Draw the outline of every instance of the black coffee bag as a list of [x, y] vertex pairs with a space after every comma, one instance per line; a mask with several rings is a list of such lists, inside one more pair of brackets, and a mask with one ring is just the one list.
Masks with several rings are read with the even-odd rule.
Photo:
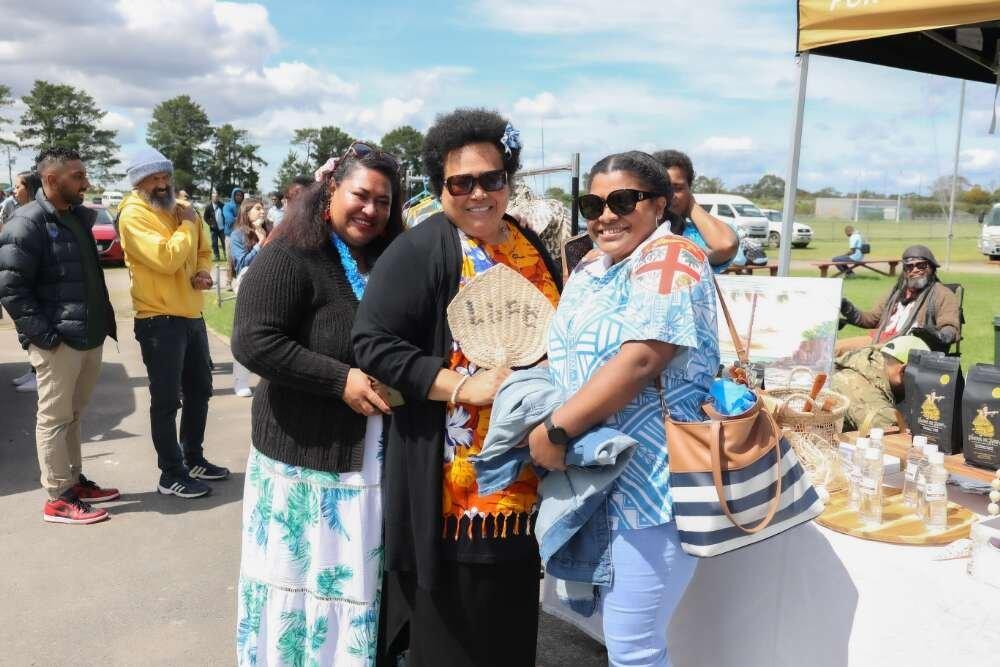
[[914, 359], [911, 353], [907, 371], [913, 366], [912, 390], [906, 388], [904, 379], [905, 400], [909, 417], [908, 424], [913, 435], [925, 435], [929, 443], [937, 445], [939, 450], [947, 454], [954, 454], [962, 451], [962, 431], [959, 424], [962, 392], [964, 385], [959, 359], [951, 357], [922, 355]]
[[965, 460], [970, 464], [997, 470], [1000, 466], [1000, 368], [986, 364], [977, 364], [970, 369], [962, 400], [961, 422], [963, 434], [963, 448]]
[[[917, 425], [917, 419], [920, 415], [920, 402], [910, 401], [909, 397], [915, 396], [919, 390], [916, 383], [917, 373], [922, 359], [926, 357], [945, 357], [944, 353], [939, 351], [921, 350], [914, 349], [910, 351], [907, 365], [904, 372], [904, 400], [900, 408], [911, 432], [915, 432]], [[916, 410], [912, 409], [915, 405]]]

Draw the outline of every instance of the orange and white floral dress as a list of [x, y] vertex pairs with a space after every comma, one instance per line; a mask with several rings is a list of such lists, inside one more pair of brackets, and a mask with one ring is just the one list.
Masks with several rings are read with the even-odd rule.
[[[530, 531], [531, 518], [537, 507], [538, 479], [532, 466], [524, 466], [517, 480], [505, 490], [486, 496], [480, 495], [474, 467], [469, 458], [480, 453], [489, 427], [491, 408], [449, 403], [446, 412], [446, 420], [442, 509], [444, 517], [444, 537], [455, 539], [502, 539], [510, 535], [521, 535]], [[473, 277], [498, 263], [505, 264], [527, 278], [547, 297], [554, 307], [558, 305], [559, 291], [540, 253], [516, 226], [508, 223], [507, 239], [497, 245], [484, 244], [458, 231], [463, 252], [461, 286]], [[473, 375], [479, 369], [463, 355], [460, 341], [454, 341], [449, 368], [462, 374]]]

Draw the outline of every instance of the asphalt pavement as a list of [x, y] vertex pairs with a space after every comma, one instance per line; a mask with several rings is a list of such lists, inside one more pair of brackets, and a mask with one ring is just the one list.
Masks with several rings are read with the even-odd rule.
[[[35, 394], [16, 393], [9, 381], [28, 370], [26, 354], [21, 350], [9, 318], [0, 319], [0, 517], [0, 560], [3, 570], [0, 587], [0, 665], [76, 665], [129, 666], [225, 665], [235, 663], [235, 584], [239, 571], [242, 493], [250, 430], [250, 400], [234, 396], [231, 380], [232, 356], [225, 341], [210, 334], [210, 345], [216, 369], [205, 442], [206, 458], [233, 471], [230, 479], [211, 483], [213, 494], [193, 501], [159, 495], [155, 489], [158, 476], [150, 437], [148, 380], [132, 331], [126, 271], [107, 270], [109, 287], [118, 316], [119, 342], [106, 341], [101, 376], [82, 424], [84, 473], [99, 484], [120, 488], [121, 499], [104, 505], [113, 518], [90, 526], [48, 524], [40, 517], [46, 496], [40, 485], [34, 438]], [[571, 626], [543, 613], [539, 627], [538, 665], [588, 667], [607, 664], [602, 646]]]

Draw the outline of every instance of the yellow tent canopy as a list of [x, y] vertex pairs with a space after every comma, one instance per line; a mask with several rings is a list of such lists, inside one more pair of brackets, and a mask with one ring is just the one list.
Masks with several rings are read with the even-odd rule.
[[968, 80], [996, 83], [998, 43], [1000, 39], [1000, 0], [798, 0], [798, 18], [797, 51], [859, 61]]
[[[966, 80], [996, 84], [1000, 95], [1000, 0], [798, 0], [797, 48], [799, 73], [795, 98], [795, 111], [783, 210], [794, 213], [795, 207], [809, 56], [814, 54], [875, 64], [961, 79], [962, 87], [952, 183], [946, 267], [950, 264], [951, 244]], [[791, 258], [790, 245], [793, 214], [784, 216], [779, 257], [779, 274], [788, 275]], [[995, 107], [990, 133], [994, 132], [998, 123]]]

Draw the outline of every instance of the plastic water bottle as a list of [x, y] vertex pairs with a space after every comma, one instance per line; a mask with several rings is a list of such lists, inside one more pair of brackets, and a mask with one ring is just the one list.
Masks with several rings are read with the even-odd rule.
[[919, 504], [917, 486], [917, 473], [920, 466], [924, 459], [923, 446], [927, 444], [927, 437], [920, 435], [913, 437], [911, 446], [907, 454], [905, 465], [905, 473], [903, 489], [904, 502], [907, 506], [916, 510]]
[[869, 442], [868, 438], [860, 437], [856, 439], [853, 453], [851, 459], [851, 464], [848, 472], [849, 490], [848, 508], [856, 511], [860, 509], [860, 493], [862, 472], [864, 465], [864, 451], [868, 448]]
[[926, 478], [925, 495], [926, 515], [925, 524], [929, 532], [943, 532], [947, 527], [947, 506], [948, 502], [946, 485], [948, 477], [948, 473], [944, 466], [944, 452], [937, 451], [929, 454], [929, 463], [925, 474]]
[[860, 484], [860, 512], [861, 520], [865, 527], [878, 527], [882, 521], [882, 485], [884, 470], [881, 451], [873, 447], [868, 447], [864, 453], [864, 459], [863, 472]]
[[927, 477], [927, 472], [929, 468], [930, 455], [938, 452], [937, 446], [932, 444], [927, 444], [922, 447], [924, 455], [917, 471], [917, 480], [916, 487], [918, 496], [917, 513], [922, 520], [926, 520], [926, 498], [925, 494]]
[[869, 447], [878, 449], [880, 453], [884, 453], [884, 448], [883, 444], [884, 436], [884, 429], [880, 428], [871, 428], [869, 435]]

